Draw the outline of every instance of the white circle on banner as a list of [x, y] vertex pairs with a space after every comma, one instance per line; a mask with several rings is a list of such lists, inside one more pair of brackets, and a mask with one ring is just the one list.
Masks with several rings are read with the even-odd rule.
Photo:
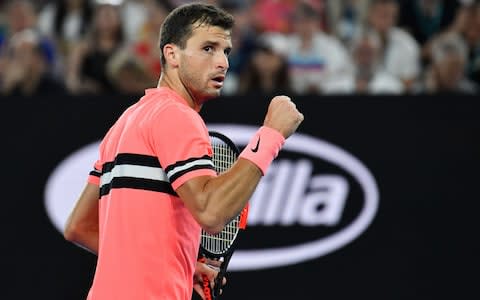
[[[249, 271], [290, 265], [317, 258], [339, 249], [359, 237], [370, 225], [378, 209], [379, 195], [378, 188], [373, 176], [364, 164], [351, 154], [337, 146], [315, 137], [301, 133], [294, 133], [286, 142], [282, 150], [320, 159], [336, 166], [348, 173], [359, 183], [363, 193], [363, 204], [362, 208], [354, 220], [345, 227], [338, 231], [325, 237], [299, 244], [274, 248], [254, 249], [239, 249], [235, 251], [229, 266], [229, 271]], [[98, 149], [100, 142], [94, 142], [83, 147], [66, 157], [54, 170], [48, 179], [45, 189], [45, 205], [48, 216], [58, 231], [62, 232], [69, 215], [87, 181], [87, 177], [98, 157]], [[258, 129], [258, 127], [233, 124], [209, 124], [207, 129], [220, 132], [230, 138], [238, 145], [246, 145]]]

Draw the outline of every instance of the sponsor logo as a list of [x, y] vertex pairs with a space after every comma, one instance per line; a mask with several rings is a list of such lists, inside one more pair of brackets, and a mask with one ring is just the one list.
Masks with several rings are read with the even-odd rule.
[[[245, 271], [278, 267], [294, 264], [317, 258], [342, 248], [360, 236], [370, 225], [377, 211], [379, 198], [377, 185], [374, 178], [364, 164], [351, 154], [337, 146], [312, 136], [296, 133], [287, 140], [279, 156], [274, 162], [258, 186], [250, 202], [247, 231], [242, 236], [229, 266], [229, 271]], [[91, 170], [98, 154], [99, 142], [87, 145], [70, 155], [58, 165], [49, 178], [45, 190], [45, 204], [48, 215], [57, 229], [62, 232], [66, 220], [74, 204], [86, 182], [86, 177]], [[208, 128], [222, 133], [230, 138], [239, 146], [246, 146], [258, 127], [229, 124], [210, 124]], [[264, 238], [273, 235], [275, 240]]]
[[260, 142], [260, 136], [259, 136], [255, 147], [250, 149], [252, 150], [251, 151], [255, 153], [258, 151]]

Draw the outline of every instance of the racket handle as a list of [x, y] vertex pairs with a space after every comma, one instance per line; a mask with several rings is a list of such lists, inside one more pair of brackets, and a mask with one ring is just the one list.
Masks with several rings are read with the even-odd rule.
[[216, 297], [213, 295], [212, 290], [210, 286], [210, 282], [207, 276], [203, 274], [202, 276], [203, 282], [203, 291], [205, 296], [205, 300], [215, 300]]
[[213, 287], [212, 295], [212, 299], [216, 299], [220, 294], [220, 290], [222, 286], [223, 279], [225, 275], [225, 272], [222, 268], [218, 274], [215, 280], [214, 289]]
[[213, 299], [215, 299], [220, 296], [220, 291], [223, 285], [223, 278], [225, 277], [228, 264], [232, 255], [226, 255], [228, 256], [224, 257], [219, 272], [216, 277], [215, 280], [214, 288], [212, 293]]

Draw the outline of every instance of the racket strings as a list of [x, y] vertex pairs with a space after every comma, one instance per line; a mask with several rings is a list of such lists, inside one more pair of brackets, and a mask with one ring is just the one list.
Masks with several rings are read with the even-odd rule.
[[[236, 237], [239, 230], [240, 216], [238, 216], [228, 223], [220, 233], [216, 234], [210, 234], [202, 230], [201, 242], [203, 247], [213, 253], [220, 254], [226, 252], [232, 244]], [[218, 138], [211, 137], [211, 141], [213, 152], [212, 160], [215, 166], [215, 171], [219, 174], [223, 173], [231, 167], [236, 160], [237, 154], [231, 147]]]

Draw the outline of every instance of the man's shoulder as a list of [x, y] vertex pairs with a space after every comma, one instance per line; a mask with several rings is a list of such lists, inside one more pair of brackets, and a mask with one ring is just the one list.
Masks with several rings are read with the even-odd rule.
[[201, 119], [200, 115], [194, 110], [186, 104], [186, 101], [182, 99], [179, 95], [172, 91], [165, 89], [155, 89], [155, 91], [150, 91], [145, 95], [146, 99], [142, 99], [139, 104], [144, 107], [147, 114], [155, 121], [161, 121], [162, 123], [169, 122], [173, 123], [185, 121], [185, 119], [193, 119], [197, 121]]

